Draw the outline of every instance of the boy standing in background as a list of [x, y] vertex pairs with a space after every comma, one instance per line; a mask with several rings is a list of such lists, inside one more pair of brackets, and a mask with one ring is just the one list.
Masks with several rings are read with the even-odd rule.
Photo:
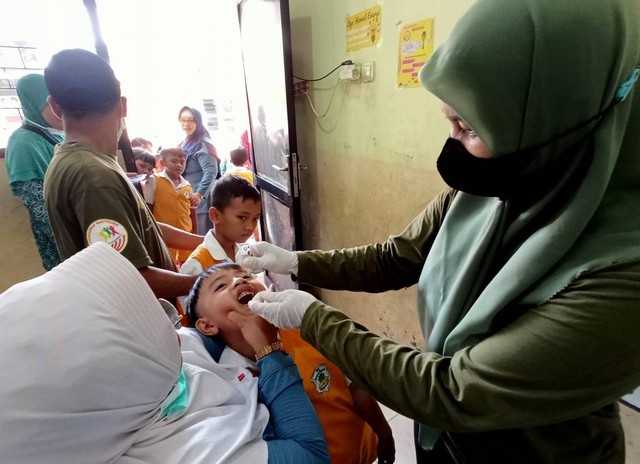
[[[152, 175], [148, 178], [144, 187], [144, 198], [157, 221], [165, 223], [188, 232], [193, 230], [191, 214], [191, 207], [194, 202], [192, 188], [189, 182], [182, 176], [186, 163], [186, 153], [179, 148], [167, 148], [160, 151], [160, 161], [163, 171]], [[190, 251], [170, 249], [171, 256], [178, 262], [182, 263], [189, 257]]]
[[[259, 191], [245, 179], [235, 176], [227, 176], [220, 179], [215, 183], [210, 196], [210, 203], [209, 216], [214, 225], [213, 229], [208, 231], [202, 244], [197, 247], [181, 267], [180, 274], [197, 275], [212, 265], [224, 262], [233, 262], [239, 249], [238, 245], [246, 242], [255, 230], [261, 216], [261, 199]], [[179, 299], [184, 309], [184, 298]]]
[[246, 150], [242, 146], [230, 151], [230, 161], [232, 165], [225, 171], [224, 176], [233, 175], [239, 176], [244, 178], [252, 184], [254, 184], [254, 178], [253, 174], [246, 166], [248, 159], [248, 154]]

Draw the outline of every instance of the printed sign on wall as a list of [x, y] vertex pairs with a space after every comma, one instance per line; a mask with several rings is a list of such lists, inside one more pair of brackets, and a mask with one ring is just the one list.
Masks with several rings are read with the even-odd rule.
[[402, 88], [409, 87], [419, 87], [420, 83], [418, 78], [418, 74], [421, 68], [433, 52], [434, 18], [429, 18], [420, 21], [405, 25], [400, 29], [398, 76], [397, 78], [398, 86]]
[[381, 6], [379, 5], [358, 13], [347, 18], [346, 28], [347, 36], [347, 51], [352, 51], [377, 44], [380, 38], [381, 30]]

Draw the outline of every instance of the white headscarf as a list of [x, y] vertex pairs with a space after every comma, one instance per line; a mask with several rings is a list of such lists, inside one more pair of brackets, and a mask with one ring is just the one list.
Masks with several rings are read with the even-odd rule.
[[182, 361], [176, 333], [157, 300], [137, 270], [124, 257], [105, 244], [96, 244], [82, 251], [41, 277], [16, 285], [0, 296], [0, 316], [6, 329], [0, 338], [0, 368], [3, 372], [0, 388], [0, 452], [3, 462], [62, 464], [84, 463], [239, 462], [266, 462], [266, 443], [260, 439], [268, 417], [267, 409], [257, 403], [257, 380], [249, 376], [243, 384], [237, 380], [245, 372], [239, 368], [224, 367], [202, 361], [203, 368], [187, 364], [182, 366], [187, 377], [189, 407], [180, 414], [167, 418], [160, 416], [160, 405], [176, 385]]

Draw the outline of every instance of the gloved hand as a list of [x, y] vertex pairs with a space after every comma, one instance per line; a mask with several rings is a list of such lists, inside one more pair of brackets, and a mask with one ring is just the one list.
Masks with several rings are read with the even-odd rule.
[[295, 253], [278, 247], [266, 242], [258, 242], [249, 246], [247, 251], [241, 247], [235, 258], [236, 263], [244, 267], [248, 268], [253, 272], [259, 272], [266, 270], [280, 274], [297, 274], [298, 270], [298, 259]]
[[287, 329], [295, 329], [300, 328], [304, 315], [311, 304], [318, 300], [310, 294], [299, 290], [287, 290], [279, 292], [274, 292], [264, 291], [257, 293], [249, 303], [249, 308], [255, 313], [277, 327]]

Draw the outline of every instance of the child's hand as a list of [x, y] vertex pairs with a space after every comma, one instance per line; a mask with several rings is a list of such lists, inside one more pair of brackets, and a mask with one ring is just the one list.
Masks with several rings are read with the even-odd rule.
[[202, 199], [202, 195], [201, 195], [197, 192], [193, 194], [190, 199], [191, 205], [193, 207], [197, 207]]
[[381, 464], [391, 464], [395, 462], [395, 443], [391, 431], [388, 433], [382, 433], [378, 434], [378, 443], [377, 447], [378, 463]]
[[277, 335], [278, 331], [276, 327], [271, 324], [261, 317], [252, 313], [248, 314], [241, 313], [237, 311], [230, 311], [227, 316], [230, 321], [239, 327], [243, 336], [255, 352], [259, 351], [264, 347], [273, 343], [278, 339]]

